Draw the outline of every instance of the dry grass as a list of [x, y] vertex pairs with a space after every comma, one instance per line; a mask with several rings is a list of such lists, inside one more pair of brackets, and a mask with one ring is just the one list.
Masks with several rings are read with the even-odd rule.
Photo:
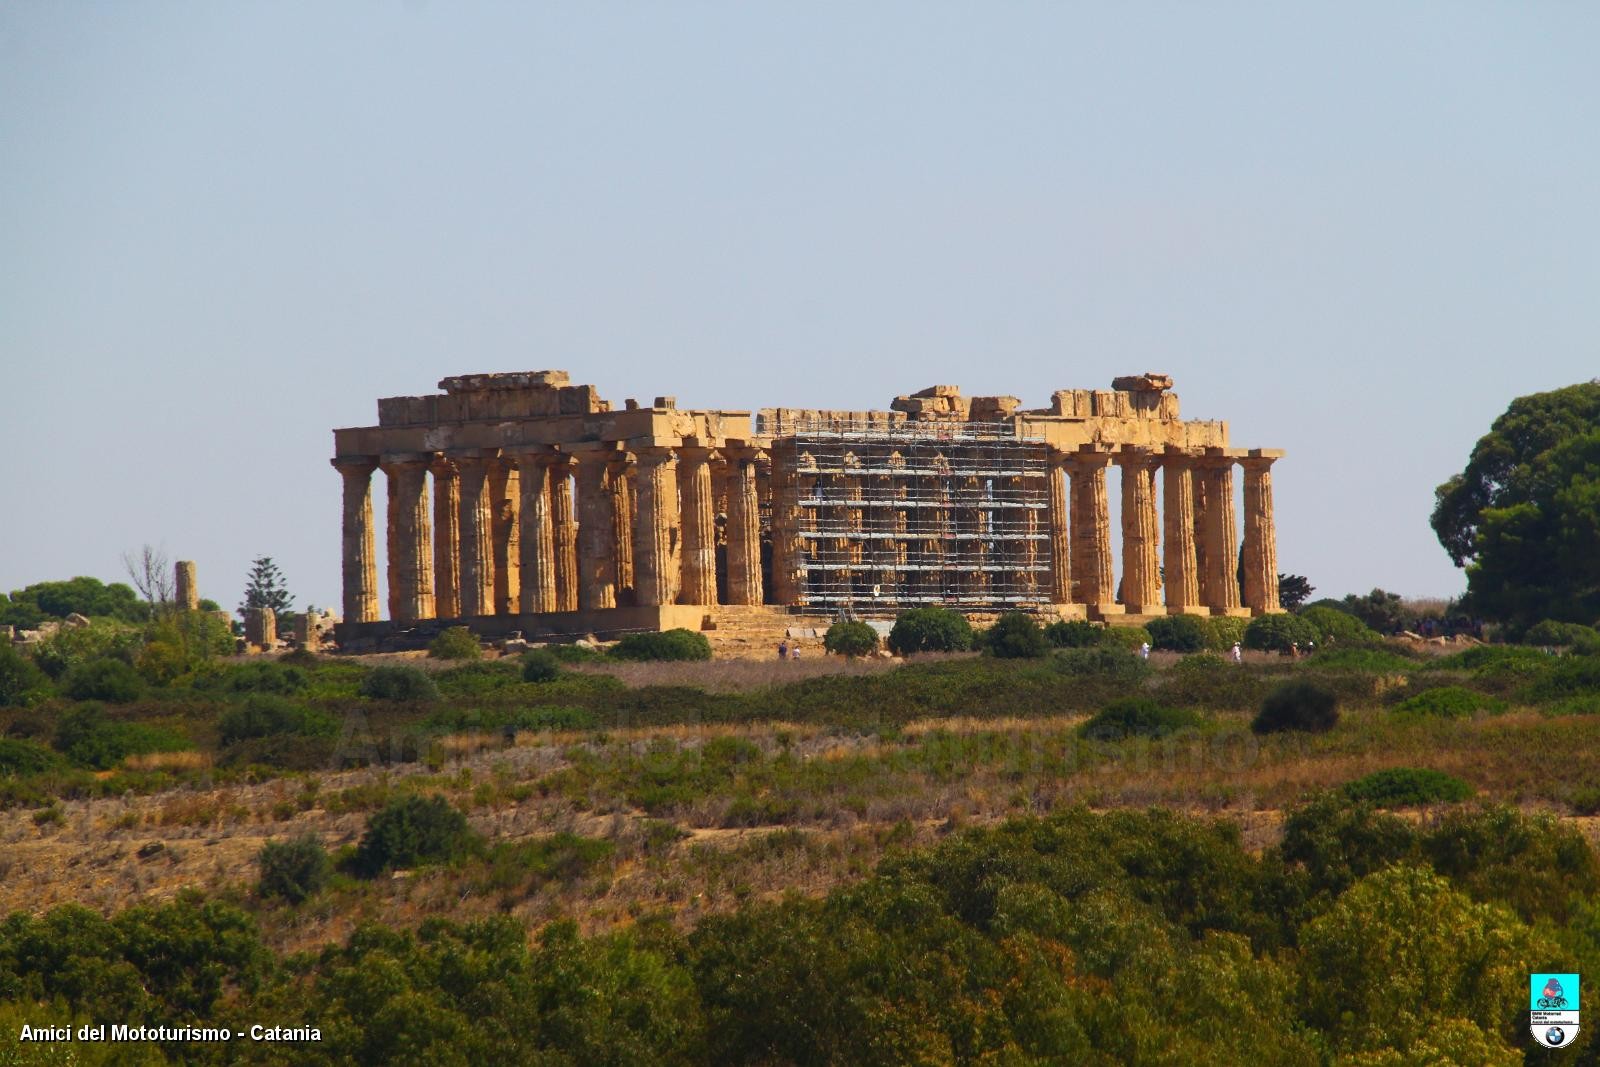
[[[598, 662], [578, 665], [576, 669], [589, 673], [607, 674], [634, 688], [653, 685], [672, 686], [691, 686], [718, 693], [744, 692], [825, 676], [861, 676], [879, 674], [906, 664], [906, 660], [882, 658], [851, 659], [844, 657], [816, 655], [798, 660], [780, 661], [774, 656], [769, 659], [715, 659], [704, 662]], [[926, 655], [912, 658], [916, 662], [930, 662], [954, 657], [947, 655]]]
[[152, 753], [129, 756], [121, 764], [126, 769], [138, 771], [188, 771], [201, 770], [212, 766], [213, 760], [210, 754], [196, 751], [181, 751], [177, 752]]

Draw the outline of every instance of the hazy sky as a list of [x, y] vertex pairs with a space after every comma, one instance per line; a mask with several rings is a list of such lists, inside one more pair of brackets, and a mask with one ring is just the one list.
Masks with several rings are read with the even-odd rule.
[[1433, 493], [1511, 398], [1600, 375], [1600, 4], [818, 3], [92, 3], [0, 1], [0, 496], [0, 588], [80, 573], [119, 578], [121, 553], [147, 542], [198, 562], [202, 594], [235, 606], [252, 556], [276, 557], [301, 605], [338, 603], [340, 492], [330, 428], [376, 422], [376, 397], [427, 392], [451, 373], [560, 367], [614, 400], [674, 393], [682, 406], [885, 407], [892, 396], [941, 381], [1042, 406], [1057, 387], [1107, 387], [1115, 374], [1171, 372], [1187, 417], [1229, 419], [1235, 445], [1287, 448], [1275, 473], [1280, 565], [1333, 596], [1380, 586], [1415, 595], [1451, 595], [1465, 585], [1427, 527]]

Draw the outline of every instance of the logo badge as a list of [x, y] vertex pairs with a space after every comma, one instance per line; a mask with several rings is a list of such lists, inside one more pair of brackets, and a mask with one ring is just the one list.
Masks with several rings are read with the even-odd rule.
[[1538, 973], [1530, 976], [1530, 1028], [1533, 1036], [1538, 1043], [1547, 1048], [1560, 1048], [1572, 1044], [1577, 1035], [1579, 1027], [1580, 975], [1572, 973]]

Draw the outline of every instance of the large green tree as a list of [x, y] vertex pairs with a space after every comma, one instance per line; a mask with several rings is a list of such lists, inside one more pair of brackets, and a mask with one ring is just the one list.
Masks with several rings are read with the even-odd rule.
[[1485, 616], [1524, 625], [1548, 618], [1592, 624], [1600, 617], [1600, 381], [1516, 398], [1474, 447], [1465, 470], [1437, 488], [1432, 526], [1453, 561], [1468, 570], [1467, 608]]

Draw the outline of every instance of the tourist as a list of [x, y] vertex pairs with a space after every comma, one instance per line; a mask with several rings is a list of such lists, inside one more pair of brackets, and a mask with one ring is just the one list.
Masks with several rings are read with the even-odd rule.
[[1140, 650], [1141, 659], [1148, 660], [1150, 655], [1151, 647], [1148, 641], [1141, 643]]
[[1242, 649], [1239, 642], [1235, 642], [1232, 647], [1231, 652], [1232, 661], [1237, 665], [1242, 663]]
[[777, 650], [778, 658], [781, 660], [788, 659], [789, 649], [786, 641], [782, 641], [778, 646]]
[[800, 646], [798, 641], [790, 648], [790, 660], [800, 660]]

